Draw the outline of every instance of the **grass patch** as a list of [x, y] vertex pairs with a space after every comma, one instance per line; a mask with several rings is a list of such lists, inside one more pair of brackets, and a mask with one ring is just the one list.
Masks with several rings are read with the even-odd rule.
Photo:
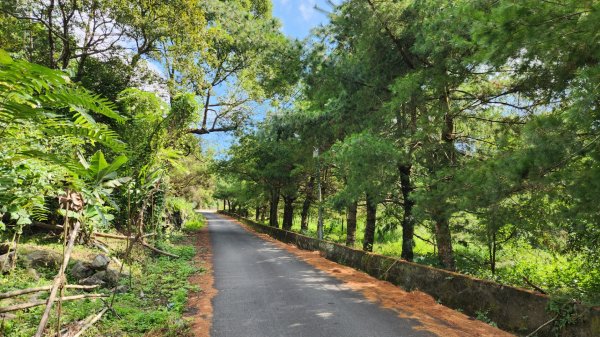
[[[112, 312], [107, 312], [102, 319], [86, 332], [85, 336], [141, 336], [145, 335], [176, 336], [190, 336], [187, 323], [182, 317], [186, 304], [189, 291], [198, 291], [198, 287], [189, 284], [188, 279], [193, 274], [202, 271], [194, 267], [192, 260], [195, 255], [195, 248], [187, 243], [183, 234], [171, 234], [168, 240], [153, 244], [180, 257], [176, 259], [160, 256], [150, 255], [147, 250], [137, 249], [132, 254], [135, 258], [130, 268], [125, 269], [131, 276], [121, 278], [120, 284], [129, 288], [127, 293], [116, 295]], [[20, 265], [13, 273], [0, 278], [0, 292], [50, 284], [57, 270], [38, 270], [37, 276]], [[0, 335], [18, 337], [32, 336], [35, 332], [44, 307], [40, 306], [26, 311], [15, 312], [15, 317], [0, 323]], [[64, 302], [61, 320], [63, 327], [70, 322], [81, 320], [104, 307], [102, 300], [83, 300], [85, 301]], [[47, 249], [46, 245], [42, 244], [36, 239], [26, 240], [22, 246], [28, 249]], [[77, 246], [78, 256], [92, 256], [101, 252], [81, 246]], [[53, 313], [46, 332], [51, 335], [56, 334], [57, 318]], [[9, 300], [0, 301], [0, 306], [10, 305]], [[28, 299], [27, 295], [18, 300], [21, 302]], [[76, 291], [69, 291], [66, 295], [79, 293]], [[55, 249], [54, 245], [50, 245], [49, 249]], [[110, 292], [104, 288], [101, 292]]]

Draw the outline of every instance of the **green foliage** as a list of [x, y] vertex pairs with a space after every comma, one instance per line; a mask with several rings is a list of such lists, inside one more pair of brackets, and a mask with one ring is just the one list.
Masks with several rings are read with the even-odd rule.
[[[121, 331], [136, 335], [142, 335], [153, 330], [159, 331], [164, 329], [165, 332], [171, 329], [175, 330], [184, 328], [184, 324], [180, 320], [187, 301], [187, 293], [194, 288], [188, 284], [187, 279], [197, 271], [191, 264], [191, 260], [195, 253], [193, 247], [183, 246], [170, 250], [180, 255], [181, 259], [158, 258], [145, 265], [141, 270], [141, 275], [143, 275], [135, 289], [137, 293], [133, 292], [119, 296], [118, 301], [115, 305], [115, 311], [122, 318], [107, 322], [100, 329], [106, 333], [113, 331]], [[139, 297], [139, 293], [144, 293], [143, 299]]]
[[477, 319], [492, 326], [497, 327], [497, 324], [491, 320], [488, 316], [488, 312], [490, 311], [477, 311], [476, 314], [476, 319]]
[[[0, 98], [3, 102], [0, 108], [0, 123], [3, 127], [0, 137], [3, 146], [0, 152], [2, 177], [0, 181], [0, 215], [8, 214], [17, 227], [18, 232], [22, 226], [32, 222], [32, 217], [43, 221], [47, 212], [45, 196], [58, 196], [63, 188], [71, 186], [81, 186], [89, 183], [92, 189], [100, 183], [99, 179], [105, 179], [104, 175], [111, 173], [111, 179], [117, 178], [114, 172], [126, 158], [121, 156], [111, 166], [94, 177], [87, 175], [77, 160], [85, 146], [92, 146], [101, 144], [114, 151], [121, 151], [125, 146], [108, 127], [95, 121], [90, 114], [94, 113], [120, 122], [124, 121], [123, 117], [114, 112], [110, 103], [89, 92], [70, 83], [64, 73], [21, 61], [13, 61], [5, 51], [0, 51]], [[0, 220], [0, 228], [5, 225]]]
[[390, 190], [396, 178], [397, 152], [393, 145], [378, 137], [368, 133], [348, 135], [344, 140], [333, 145], [329, 153], [338, 170], [338, 174], [345, 179], [345, 185], [334, 198], [334, 203], [341, 203], [346, 205], [353, 201], [360, 199], [365, 193], [374, 196], [377, 202], [382, 201]]
[[[188, 327], [182, 317], [187, 300], [187, 296], [190, 291], [198, 291], [197, 287], [189, 284], [187, 280], [193, 273], [202, 272], [193, 266], [192, 260], [196, 253], [194, 247], [181, 243], [166, 243], [161, 247], [181, 257], [177, 259], [160, 257], [153, 258], [139, 254], [132, 268], [131, 290], [123, 294], [117, 294], [114, 304], [116, 315], [109, 312], [104, 315], [102, 319], [89, 330], [88, 335], [103, 335], [126, 334], [130, 336], [142, 336], [149, 332], [159, 332], [163, 335], [180, 336], [187, 332]], [[23, 267], [18, 266], [12, 274], [0, 278], [0, 292], [51, 284], [56, 270], [40, 271], [38, 280]], [[43, 307], [37, 307], [25, 312], [16, 312], [17, 318], [5, 321], [0, 328], [0, 333], [9, 336], [30, 336], [35, 333]], [[63, 323], [84, 319], [104, 306], [101, 300], [63, 302], [61, 319]], [[62, 249], [58, 244], [50, 245], [38, 238], [26, 238], [23, 245], [29, 249], [51, 248], [58, 252]], [[98, 253], [83, 247], [75, 247], [75, 255]], [[121, 278], [122, 285], [130, 286], [130, 278]], [[75, 295], [77, 291], [65, 290], [65, 295]], [[54, 313], [51, 317], [51, 327], [56, 326]]]
[[170, 221], [174, 225], [187, 231], [196, 231], [205, 226], [205, 219], [196, 209], [197, 204], [180, 197], [169, 197], [166, 201], [166, 208], [165, 210]]
[[[373, 1], [351, 0], [332, 6], [329, 24], [316, 30], [303, 55], [304, 70], [297, 98], [290, 104], [277, 104], [264, 123], [242, 135], [218, 168], [221, 177], [214, 196], [262, 213], [268, 204], [276, 206], [280, 196], [302, 210], [301, 221], [311, 220], [307, 233], [314, 234], [316, 187], [308, 183], [320, 167], [328, 239], [344, 242], [341, 220], [347, 207], [354, 202], [365, 205], [365, 196], [378, 203], [377, 234], [374, 251], [396, 256], [408, 250], [416, 252], [415, 261], [448, 268], [513, 285], [530, 287], [523, 278], [555, 295], [566, 295], [590, 303], [597, 303], [600, 242], [598, 219], [600, 210], [595, 196], [599, 194], [600, 152], [598, 129], [600, 61], [593, 45], [598, 27], [598, 2], [480, 1]], [[357, 238], [360, 242], [365, 227], [359, 222]], [[365, 221], [363, 207], [359, 207], [358, 220]], [[316, 148], [322, 163], [311, 156]]]
[[552, 326], [552, 331], [555, 336], [560, 336], [560, 333], [566, 326], [576, 324], [580, 317], [580, 313], [577, 312], [576, 303], [570, 298], [560, 297], [556, 297], [551, 299], [546, 310], [551, 313], [555, 315], [555, 317]]

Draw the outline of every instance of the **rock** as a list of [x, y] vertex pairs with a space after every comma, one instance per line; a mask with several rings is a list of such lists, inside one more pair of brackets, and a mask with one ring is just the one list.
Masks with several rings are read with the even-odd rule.
[[120, 277], [123, 278], [129, 277], [129, 272], [124, 268], [123, 268], [122, 272], [120, 267], [114, 266], [115, 267], [110, 267], [106, 269], [114, 272], [118, 274], [120, 273]]
[[79, 284], [84, 285], [97, 285], [102, 287], [107, 284], [104, 280], [105, 275], [106, 271], [99, 271], [101, 272], [97, 272], [91, 276], [86, 278], [79, 281]]
[[103, 280], [110, 286], [117, 286], [119, 278], [119, 273], [111, 269], [104, 271], [104, 275]]
[[26, 271], [27, 275], [31, 277], [32, 279], [36, 281], [40, 279], [40, 277], [36, 270], [32, 268], [27, 268]]
[[91, 264], [86, 262], [79, 261], [73, 265], [70, 270], [70, 275], [77, 280], [81, 280], [89, 277], [94, 274], [94, 271]]
[[117, 272], [113, 270], [106, 270], [104, 271], [99, 271], [90, 276], [79, 281], [79, 284], [86, 285], [98, 285], [102, 287], [106, 286], [109, 287], [113, 287], [117, 286], [119, 278]]
[[9, 250], [13, 250], [14, 246], [12, 243], [1, 243], [0, 246], [0, 255], [8, 254]]
[[130, 288], [128, 286], [124, 285], [121, 285], [116, 287], [115, 291], [117, 294], [121, 294], [129, 292]]
[[11, 252], [11, 253], [0, 255], [0, 273], [6, 273], [10, 272], [11, 268], [14, 258], [14, 252]]
[[55, 268], [59, 267], [62, 262], [62, 256], [58, 253], [53, 251], [45, 250], [34, 250], [24, 255], [24, 262], [27, 267], [36, 268], [44, 267], [45, 268]]
[[94, 259], [91, 264], [91, 267], [95, 270], [106, 270], [110, 262], [110, 258], [105, 255], [99, 254]]

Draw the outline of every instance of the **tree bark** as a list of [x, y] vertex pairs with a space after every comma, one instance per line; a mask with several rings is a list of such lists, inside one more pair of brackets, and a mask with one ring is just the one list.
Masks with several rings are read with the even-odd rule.
[[272, 192], [271, 190], [271, 195], [269, 217], [269, 224], [270, 226], [278, 228], [279, 227], [278, 218], [278, 211], [279, 195], [279, 191], [277, 190], [273, 190]]
[[311, 176], [308, 182], [306, 189], [306, 197], [303, 203], [301, 214], [301, 232], [305, 232], [308, 231], [308, 217], [311, 205], [314, 197], [313, 194], [314, 185], [315, 177]]
[[[70, 13], [65, 11], [64, 4], [59, 1], [59, 5], [61, 13], [62, 19], [62, 28], [63, 42], [63, 46], [60, 57], [61, 69], [65, 70], [68, 66], [71, 58], [72, 53], [69, 36], [69, 29], [71, 26], [71, 19], [74, 12]], [[72, 8], [71, 11], [75, 11]]]
[[291, 230], [293, 222], [293, 214], [294, 208], [293, 204], [295, 200], [295, 198], [291, 197], [287, 197], [283, 196], [284, 202], [284, 207], [283, 224], [282, 226], [284, 230]]
[[412, 200], [410, 195], [414, 189], [411, 182], [411, 165], [400, 165], [399, 168], [400, 174], [401, 190], [403, 198], [403, 212], [402, 227], [403, 231], [402, 240], [402, 247], [401, 258], [402, 258], [408, 261], [413, 261], [414, 255], [413, 251], [414, 241], [414, 227], [415, 221], [412, 212], [414, 204], [414, 200]]
[[48, 12], [48, 33], [49, 55], [49, 68], [55, 69], [54, 55], [55, 47], [53, 28], [54, 30], [53, 23], [53, 13], [55, 5], [55, 1], [54, 0], [50, 0], [50, 2], [47, 10]]
[[260, 221], [263, 222], [265, 221], [266, 212], [266, 208], [267, 207], [263, 206], [261, 208], [261, 214]]
[[[444, 202], [440, 200], [439, 204], [435, 206], [438, 210], [433, 212], [436, 232], [436, 239], [438, 250], [438, 257], [443, 267], [453, 271], [455, 267], [453, 250], [452, 246], [451, 233], [449, 225], [449, 216], [444, 208], [446, 206]], [[443, 128], [441, 137], [443, 144], [442, 162], [440, 166], [445, 167], [451, 167], [455, 165], [456, 159], [456, 152], [454, 144], [454, 120], [450, 110], [449, 93], [445, 90], [440, 102], [441, 106], [445, 111]]]
[[439, 215], [434, 218], [435, 224], [436, 240], [438, 251], [438, 257], [442, 266], [447, 269], [451, 270], [455, 269], [454, 257], [452, 244], [451, 235], [449, 224], [448, 217], [444, 215]]
[[371, 252], [373, 251], [373, 247], [375, 234], [376, 218], [376, 211], [377, 205], [371, 196], [367, 194], [366, 203], [366, 223], [363, 244], [363, 250]]
[[257, 206], [255, 208], [255, 221], [257, 222], [259, 221], [260, 213], [260, 208], [261, 207]]
[[[35, 336], [40, 337], [42, 336], [49, 319], [51, 309], [60, 290], [64, 285], [66, 281], [65, 272], [70, 259], [72, 250], [80, 228], [80, 222], [76, 221], [71, 230], [71, 232], [63, 254], [63, 261], [59, 271], [53, 282], [50, 292], [50, 294], [46, 302], [46, 307], [39, 324]], [[67, 214], [68, 217], [68, 208], [66, 208]], [[68, 226], [68, 223], [64, 224]]]
[[358, 205], [356, 201], [347, 207], [347, 227], [346, 246], [353, 247], [355, 243], [355, 235], [357, 223], [357, 209]]

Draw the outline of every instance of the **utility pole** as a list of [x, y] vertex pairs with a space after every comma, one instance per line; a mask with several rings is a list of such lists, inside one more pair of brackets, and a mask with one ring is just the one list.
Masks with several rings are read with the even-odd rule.
[[317, 234], [319, 240], [323, 240], [323, 210], [322, 195], [321, 174], [320, 163], [319, 150], [316, 146], [312, 157], [316, 158], [317, 164], [317, 174], [318, 196], [318, 215]]

